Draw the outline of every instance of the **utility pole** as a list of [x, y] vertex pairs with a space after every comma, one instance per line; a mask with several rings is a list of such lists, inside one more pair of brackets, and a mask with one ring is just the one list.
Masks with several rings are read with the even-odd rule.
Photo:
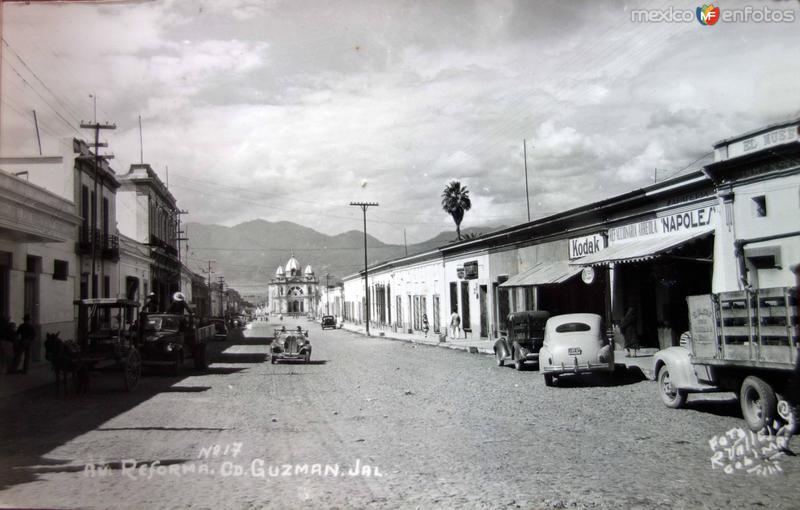
[[357, 206], [362, 209], [363, 217], [364, 239], [364, 280], [365, 284], [366, 314], [366, 335], [369, 336], [370, 308], [370, 300], [368, 280], [367, 236], [366, 223], [366, 212], [369, 207], [374, 206], [379, 206], [378, 202], [351, 202], [349, 206]]
[[529, 222], [531, 221], [529, 196], [528, 179], [527, 156], [526, 141], [527, 140], [523, 139], [524, 161], [525, 174], [526, 192], [527, 216]]
[[404, 240], [405, 256], [408, 256], [407, 241], [406, 234], [406, 230], [404, 227], [403, 232], [404, 236]]
[[214, 260], [207, 260], [208, 266], [207, 272], [208, 276], [208, 305], [207, 309], [209, 317], [213, 316], [212, 297], [212, 274], [215, 273], [212, 269], [211, 264], [217, 262]]
[[330, 315], [329, 308], [329, 296], [328, 298], [329, 292], [329, 273], [325, 273], [326, 281], [326, 315]]
[[223, 291], [225, 282], [224, 281], [224, 276], [218, 276], [218, 282], [220, 302], [220, 317], [224, 317], [224, 295]]
[[[181, 237], [181, 234], [186, 233], [180, 229], [181, 223], [180, 215], [188, 214], [188, 211], [179, 209], [177, 212], [177, 221], [178, 219], [177, 228], [177, 237], [176, 235], [178, 257], [178, 261], [182, 264], [181, 259], [181, 241], [188, 241], [188, 237]], [[179, 290], [181, 290], [181, 279], [179, 276]]]
[[142, 128], [141, 115], [138, 116], [139, 124], [140, 144], [140, 163], [143, 164], [143, 143]]
[[[105, 129], [112, 130], [116, 129], [116, 125], [107, 123], [103, 124], [97, 123], [95, 119], [93, 123], [80, 122], [80, 127], [84, 129], [93, 129], [95, 134], [94, 139], [94, 193], [91, 208], [91, 233], [92, 264], [91, 279], [92, 297], [96, 299], [100, 285], [98, 281], [96, 284], [97, 246], [98, 237], [97, 224], [98, 207], [100, 176], [100, 160], [112, 159], [114, 155], [99, 155], [99, 147], [106, 145], [100, 143], [99, 138], [100, 130]], [[95, 100], [95, 118], [96, 116], [96, 97], [93, 96]]]

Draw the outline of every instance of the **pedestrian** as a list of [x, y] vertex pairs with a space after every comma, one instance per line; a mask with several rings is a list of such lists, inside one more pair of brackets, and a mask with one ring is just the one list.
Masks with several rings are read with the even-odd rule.
[[422, 329], [424, 333], [426, 338], [427, 338], [429, 330], [429, 324], [427, 316], [427, 314], [423, 314], [422, 319]]
[[[36, 333], [34, 326], [31, 323], [31, 318], [29, 314], [25, 314], [23, 318], [23, 322], [16, 331], [16, 338], [14, 348], [14, 358], [12, 364], [12, 368], [14, 372], [19, 371], [23, 374], [27, 372], [30, 363], [31, 349]], [[19, 370], [20, 361], [23, 369]]]
[[627, 354], [630, 358], [630, 350], [634, 349], [634, 356], [636, 356], [636, 352], [639, 348], [637, 336], [637, 319], [636, 312], [633, 306], [629, 306], [626, 313], [621, 320], [620, 327], [624, 337]]
[[168, 309], [167, 310], [167, 314], [174, 314], [183, 315], [184, 313], [191, 314], [191, 309], [186, 301], [185, 295], [181, 292], [175, 292], [173, 295], [173, 300]]
[[0, 371], [9, 373], [13, 371], [10, 362], [13, 358], [13, 354], [15, 331], [11, 330], [11, 323], [6, 316], [2, 316], [0, 319]]
[[459, 336], [460, 325], [461, 321], [458, 312], [454, 310], [451, 315], [450, 320], [450, 328], [451, 338], [457, 339]]
[[150, 313], [158, 313], [158, 308], [157, 297], [154, 292], [150, 292], [146, 298], [145, 303], [143, 308], [145, 312]]

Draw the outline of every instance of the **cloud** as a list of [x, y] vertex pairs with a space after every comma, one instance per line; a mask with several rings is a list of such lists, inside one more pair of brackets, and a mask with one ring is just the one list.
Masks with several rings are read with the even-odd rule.
[[[518, 222], [527, 218], [522, 140], [528, 140], [528, 175], [533, 216], [557, 212], [651, 183], [654, 167], [664, 176], [679, 170], [710, 150], [712, 142], [800, 112], [796, 88], [800, 48], [796, 43], [796, 26], [746, 24], [706, 27], [695, 24], [632, 24], [629, 5], [620, 1], [602, 4], [582, 2], [342, 2], [226, 0], [194, 2], [169, 1], [98, 6], [8, 4], [4, 9], [6, 39], [72, 111], [71, 115], [38, 85], [38, 89], [71, 122], [92, 117], [90, 93], [98, 95], [98, 118], [116, 122], [119, 129], [107, 135], [118, 172], [139, 159], [138, 114], [143, 118], [145, 159], [164, 175], [168, 165], [172, 189], [193, 222], [232, 224], [257, 217], [295, 221], [330, 233], [361, 228], [361, 214], [346, 205], [352, 200], [376, 200], [382, 205], [370, 212], [370, 231], [394, 241], [405, 227], [410, 239], [421, 240], [453, 225], [439, 205], [441, 190], [450, 179], [459, 179], [470, 188], [475, 206], [466, 217], [464, 226]], [[2, 151], [33, 146], [28, 112], [36, 108], [45, 131], [44, 150], [54, 147], [57, 136], [77, 135], [31, 89], [3, 67], [3, 99], [19, 112], [3, 105]], [[24, 67], [6, 52], [6, 59], [24, 74]], [[682, 0], [675, 7], [695, 8]]]

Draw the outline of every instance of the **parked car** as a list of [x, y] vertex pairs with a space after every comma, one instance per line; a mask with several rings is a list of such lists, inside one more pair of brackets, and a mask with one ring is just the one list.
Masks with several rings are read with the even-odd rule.
[[540, 350], [543, 344], [545, 325], [551, 314], [545, 311], [524, 311], [509, 314], [506, 322], [507, 336], [497, 340], [494, 345], [494, 351], [498, 366], [503, 366], [506, 360], [511, 360], [517, 370], [524, 370], [526, 361], [538, 362]]
[[169, 366], [175, 374], [179, 372], [185, 358], [193, 357], [195, 368], [204, 369], [208, 367], [206, 339], [211, 335], [211, 327], [197, 328], [193, 316], [170, 314], [147, 314], [142, 316], [142, 325], [139, 344], [143, 365], [162, 365]]
[[336, 325], [337, 326], [335, 317], [330, 315], [327, 315], [322, 317], [321, 322], [321, 327], [323, 330], [327, 328], [336, 329]]
[[613, 374], [614, 368], [614, 353], [612, 341], [606, 337], [601, 317], [597, 314], [577, 313], [552, 317], [546, 322], [544, 342], [539, 354], [540, 371], [543, 375], [547, 387], [556, 384], [559, 377], [571, 374], [583, 374], [597, 372]]
[[298, 326], [298, 330], [292, 330], [286, 331], [285, 329], [275, 330], [271, 358], [271, 364], [286, 360], [309, 362], [312, 350], [312, 346], [308, 338], [308, 330], [302, 331]]
[[208, 324], [213, 324], [215, 328], [214, 338], [218, 340], [225, 340], [227, 337], [228, 330], [224, 319], [218, 318], [213, 318], [208, 320]]

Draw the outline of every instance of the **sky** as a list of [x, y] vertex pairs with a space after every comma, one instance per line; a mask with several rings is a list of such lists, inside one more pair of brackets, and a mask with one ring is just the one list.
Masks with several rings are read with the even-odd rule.
[[441, 192], [449, 181], [458, 180], [470, 190], [473, 207], [465, 216], [461, 228], [519, 224], [527, 219], [523, 143], [526, 139], [531, 215], [535, 218], [566, 210], [699, 168], [708, 158], [713, 142], [800, 114], [800, 1], [719, 2], [720, 9], [778, 9], [794, 11], [795, 22], [773, 23], [644, 23], [632, 20], [631, 10], [657, 7], [695, 11], [700, 2], [671, 1], [645, 4], [617, 1], [394, 1], [169, 0], [137, 2], [4, 4], [3, 9], [3, 48], [0, 153], [4, 156], [37, 154], [32, 109], [37, 111], [44, 154], [56, 152], [59, 137], [91, 137], [78, 123], [94, 118], [92, 96], [97, 99], [97, 121], [116, 123], [117, 130], [104, 133], [118, 174], [140, 160], [139, 115], [142, 120], [143, 160], [157, 170], [188, 214], [182, 220], [230, 226], [257, 218], [292, 221], [331, 234], [362, 228], [361, 212], [350, 201], [379, 201], [368, 213], [369, 232], [388, 243], [419, 242], [454, 227], [452, 220], [441, 208]]

